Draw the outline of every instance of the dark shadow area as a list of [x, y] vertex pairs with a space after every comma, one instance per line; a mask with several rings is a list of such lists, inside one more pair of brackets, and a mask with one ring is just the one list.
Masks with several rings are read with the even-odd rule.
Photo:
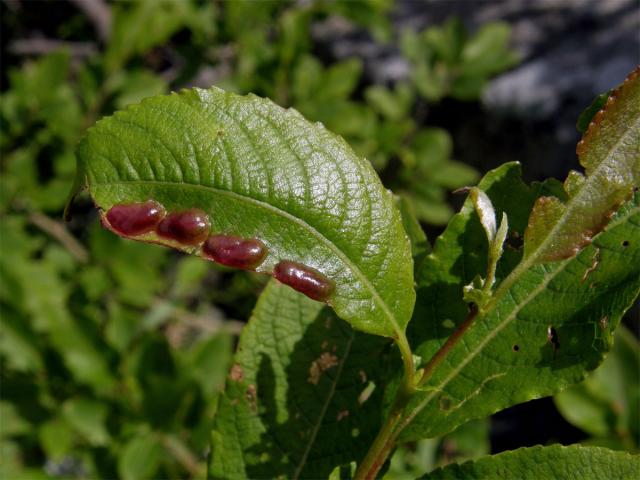
[[[296, 342], [284, 379], [275, 372], [272, 358], [262, 353], [255, 386], [249, 385], [245, 387], [244, 399], [259, 416], [262, 423], [268, 426], [268, 432], [263, 434], [258, 445], [248, 451], [247, 475], [251, 478], [269, 478], [280, 475], [288, 477], [308, 478], [311, 473], [318, 477], [328, 476], [335, 465], [344, 464], [363, 457], [379, 429], [381, 420], [378, 416], [381, 411], [385, 381], [390, 373], [393, 362], [388, 340], [355, 332], [347, 323], [336, 318], [326, 307], [305, 330], [301, 339]], [[286, 409], [276, 396], [286, 394]], [[286, 354], [284, 344], [280, 354], [285, 360]], [[365, 390], [373, 384], [375, 388], [367, 394]]]
[[492, 416], [490, 433], [492, 454], [528, 446], [558, 443], [565, 445], [573, 444], [589, 438], [585, 433], [568, 423], [560, 414], [554, 405], [552, 397], [548, 397], [531, 401], [508, 408]]

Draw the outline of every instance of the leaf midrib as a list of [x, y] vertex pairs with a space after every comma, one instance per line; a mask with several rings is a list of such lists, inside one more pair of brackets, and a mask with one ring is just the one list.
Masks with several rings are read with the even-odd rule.
[[150, 180], [134, 180], [130, 181], [106, 182], [94, 183], [92, 188], [112, 186], [153, 185], [164, 185], [182, 188], [191, 188], [225, 196], [244, 202], [269, 211], [299, 225], [324, 244], [352, 271], [357, 278], [371, 293], [373, 299], [380, 307], [390, 322], [397, 336], [402, 336], [402, 331], [395, 317], [376, 289], [359, 267], [352, 262], [341, 249], [314, 227], [302, 219], [264, 201], [245, 195], [211, 186], [182, 182], [177, 182]]
[[[434, 387], [433, 392], [428, 395], [405, 419], [396, 431], [399, 433], [410, 424], [413, 420], [453, 378], [457, 376], [460, 371], [492, 340], [495, 338], [498, 333], [510, 323], [521, 310], [537, 297], [537, 296], [575, 257], [558, 262], [557, 268], [542, 280], [540, 284], [536, 287], [526, 299], [515, 307], [507, 317], [493, 329], [489, 333], [472, 352], [467, 355], [438, 386]], [[633, 207], [622, 217], [610, 223], [607, 227], [610, 229], [627, 220], [634, 215], [640, 212], [640, 206]]]

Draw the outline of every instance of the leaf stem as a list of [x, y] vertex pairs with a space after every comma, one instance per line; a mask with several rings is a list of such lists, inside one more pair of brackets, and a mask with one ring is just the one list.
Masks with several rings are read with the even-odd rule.
[[399, 388], [392, 408], [384, 424], [370, 448], [365, 457], [359, 465], [355, 475], [355, 480], [369, 479], [373, 479], [384, 463], [389, 455], [395, 444], [391, 439], [394, 438], [393, 434], [398, 424], [402, 418], [402, 413], [409, 400], [414, 394], [416, 390], [415, 385], [415, 368], [412, 351], [405, 332], [401, 332], [395, 341], [400, 351], [404, 366], [404, 376], [402, 385]]
[[394, 433], [402, 417], [402, 413], [411, 395], [406, 395], [403, 390], [399, 390], [394, 405], [386, 419], [385, 423], [379, 432], [366, 455], [360, 463], [355, 474], [354, 480], [367, 480], [374, 479], [388, 457], [396, 442], [391, 441], [395, 438]]
[[[359, 465], [354, 480], [367, 480], [374, 479], [395, 447], [397, 438], [400, 432], [399, 423], [402, 418], [402, 414], [409, 400], [416, 393], [416, 385], [414, 377], [414, 369], [412, 353], [405, 334], [397, 340], [405, 366], [404, 382], [397, 394], [392, 409], [367, 454]], [[422, 375], [418, 382], [418, 386], [424, 385], [428, 380], [437, 366], [443, 361], [464, 334], [474, 322], [478, 314], [478, 309], [474, 304], [468, 315], [455, 331], [423, 368]]]
[[400, 351], [404, 367], [404, 383], [403, 387], [404, 391], [404, 395], [409, 396], [413, 394], [415, 390], [415, 367], [413, 357], [413, 353], [405, 333], [403, 332], [396, 341], [396, 343]]

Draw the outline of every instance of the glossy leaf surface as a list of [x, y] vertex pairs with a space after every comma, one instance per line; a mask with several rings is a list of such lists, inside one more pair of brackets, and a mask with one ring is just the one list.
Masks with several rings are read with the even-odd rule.
[[640, 456], [596, 447], [568, 446], [553, 445], [546, 447], [538, 446], [510, 451], [460, 464], [453, 464], [437, 470], [423, 477], [423, 480], [443, 480], [501, 478], [516, 478], [526, 480], [552, 479], [557, 480], [572, 480], [578, 478], [587, 480], [635, 478], [640, 470]]
[[[78, 148], [78, 186], [87, 186], [97, 206], [106, 211], [116, 204], [156, 200], [169, 212], [202, 209], [211, 219], [211, 231], [261, 240], [269, 250], [258, 271], [270, 273], [279, 261], [287, 259], [312, 267], [335, 282], [336, 287], [329, 301], [339, 316], [361, 331], [393, 337], [403, 330], [411, 315], [414, 299], [411, 252], [399, 213], [389, 192], [385, 190], [368, 162], [357, 157], [343, 140], [327, 131], [322, 125], [309, 123], [293, 110], [284, 110], [269, 101], [253, 96], [242, 97], [215, 89], [194, 89], [176, 94], [151, 98], [101, 121], [91, 129]], [[198, 254], [198, 249], [184, 248]]]
[[210, 476], [223, 479], [255, 478], [326, 478], [335, 466], [358, 460], [363, 456], [380, 426], [382, 392], [381, 377], [389, 362], [387, 340], [356, 332], [324, 306], [272, 280], [261, 296], [248, 325], [244, 329], [228, 379], [225, 394], [221, 397], [212, 435], [212, 448]]

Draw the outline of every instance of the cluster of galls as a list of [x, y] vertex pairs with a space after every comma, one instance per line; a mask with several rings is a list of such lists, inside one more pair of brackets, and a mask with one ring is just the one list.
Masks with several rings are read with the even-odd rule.
[[[246, 238], [230, 235], [210, 233], [211, 225], [207, 214], [201, 210], [195, 209], [167, 213], [165, 208], [153, 199], [146, 202], [114, 205], [105, 215], [106, 226], [124, 237], [137, 237], [154, 233], [160, 239], [190, 247], [201, 247], [201, 256], [226, 266], [248, 270], [255, 270], [265, 260], [268, 250], [263, 241], [253, 238]], [[276, 279], [315, 300], [326, 302], [334, 289], [334, 283], [321, 273], [311, 267], [289, 260], [283, 260], [276, 264], [272, 274]]]

